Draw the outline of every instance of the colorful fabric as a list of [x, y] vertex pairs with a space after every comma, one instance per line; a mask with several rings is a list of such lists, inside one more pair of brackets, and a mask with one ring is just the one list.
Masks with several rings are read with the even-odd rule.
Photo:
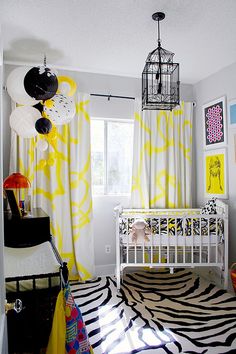
[[57, 298], [57, 300], [54, 313], [53, 322], [51, 331], [47, 348], [46, 354], [65, 354], [65, 349], [66, 331], [65, 310], [65, 303], [64, 294], [63, 290], [61, 290]]
[[69, 284], [67, 283], [64, 290], [65, 300], [65, 307], [66, 329], [66, 353], [73, 354], [89, 354], [93, 353], [92, 347], [90, 345], [86, 329], [80, 310], [76, 304], [72, 295]]

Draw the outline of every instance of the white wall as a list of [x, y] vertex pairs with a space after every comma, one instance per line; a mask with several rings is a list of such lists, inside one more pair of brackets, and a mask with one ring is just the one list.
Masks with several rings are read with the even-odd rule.
[[[197, 106], [195, 109], [194, 129], [195, 133], [195, 149], [194, 147], [196, 162], [196, 205], [201, 206], [205, 203], [204, 194], [204, 188], [203, 181], [204, 183], [203, 168], [203, 128], [202, 109], [202, 105], [208, 102], [225, 95], [228, 101], [236, 97], [236, 63], [233, 64], [194, 85], [194, 96]], [[228, 123], [228, 175], [229, 197], [228, 202], [230, 207], [229, 210], [229, 263], [236, 262], [236, 183], [235, 185], [236, 178], [236, 164], [234, 160], [234, 156], [233, 135], [236, 134], [236, 129], [233, 129]]]
[[[95, 252], [95, 262], [97, 274], [106, 274], [114, 272], [115, 262], [115, 222], [113, 210], [116, 205], [120, 203], [124, 206], [129, 206], [129, 196], [96, 196], [93, 201], [94, 221], [94, 230], [95, 238], [94, 242]], [[75, 79], [81, 92], [106, 94], [137, 97], [141, 98], [141, 80], [133, 78], [98, 74], [60, 71], [59, 74], [69, 76]], [[134, 104], [133, 100], [114, 99], [100, 98], [91, 96], [91, 116], [110, 118], [132, 118]], [[10, 100], [6, 91], [4, 94], [4, 132], [3, 136], [4, 152], [4, 176], [8, 176], [9, 163], [10, 141], [10, 131], [8, 122], [10, 111]], [[182, 100], [189, 101], [193, 101], [193, 93], [192, 86], [182, 84], [180, 91]], [[13, 66], [5, 65], [5, 82], [8, 75], [14, 68]], [[111, 253], [106, 255], [105, 251], [105, 245], [111, 245]]]
[[[6, 327], [5, 304], [5, 292], [4, 271], [4, 258], [3, 260], [4, 254], [3, 248], [4, 242], [3, 219], [3, 204], [2, 206], [3, 196], [2, 184], [1, 182], [0, 191], [0, 354], [7, 354], [8, 350], [7, 349], [7, 332]], [[2, 73], [3, 69], [2, 50], [1, 31], [0, 32], [0, 138], [1, 136], [0, 143], [0, 181], [2, 181], [3, 175], [3, 142], [2, 135], [3, 137], [2, 128], [3, 115], [2, 112], [2, 97], [3, 75]]]

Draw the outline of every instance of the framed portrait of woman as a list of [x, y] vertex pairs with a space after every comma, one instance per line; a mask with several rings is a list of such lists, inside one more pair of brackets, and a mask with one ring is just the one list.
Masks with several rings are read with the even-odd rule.
[[219, 198], [228, 199], [228, 192], [227, 169], [227, 165], [226, 148], [221, 148], [223, 149], [208, 150], [204, 152], [204, 191], [205, 197], [214, 196]]

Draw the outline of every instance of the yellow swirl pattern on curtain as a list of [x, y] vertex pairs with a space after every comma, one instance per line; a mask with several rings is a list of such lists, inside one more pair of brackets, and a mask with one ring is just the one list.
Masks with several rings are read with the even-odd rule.
[[56, 127], [52, 137], [48, 137], [49, 149], [43, 152], [36, 150], [37, 140], [45, 137], [38, 137], [30, 139], [23, 139], [16, 136], [17, 166], [18, 170], [29, 178], [32, 186], [33, 206], [40, 207], [51, 216], [51, 230], [52, 234], [55, 238], [56, 245], [64, 261], [68, 262], [68, 266], [71, 279], [80, 279], [84, 280], [93, 277], [94, 273], [94, 260], [92, 236], [92, 210], [91, 187], [90, 131], [90, 117], [88, 112], [89, 102], [88, 95], [78, 94], [78, 99], [76, 105], [76, 115], [73, 119], [70, 124]]
[[179, 208], [183, 207], [188, 208], [191, 204], [191, 174], [192, 152], [192, 108], [191, 103], [181, 102], [180, 106], [171, 111], [145, 111], [141, 113], [135, 111], [134, 146], [134, 155], [131, 198], [133, 207], [142, 208]]

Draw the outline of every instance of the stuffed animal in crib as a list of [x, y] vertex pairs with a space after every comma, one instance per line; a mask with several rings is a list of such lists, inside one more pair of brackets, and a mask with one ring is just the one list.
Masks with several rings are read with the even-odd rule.
[[138, 219], [134, 221], [131, 226], [131, 230], [130, 234], [132, 237], [132, 242], [142, 241], [143, 240], [149, 242], [149, 239], [147, 235], [151, 235], [151, 231], [147, 223], [144, 219]]

